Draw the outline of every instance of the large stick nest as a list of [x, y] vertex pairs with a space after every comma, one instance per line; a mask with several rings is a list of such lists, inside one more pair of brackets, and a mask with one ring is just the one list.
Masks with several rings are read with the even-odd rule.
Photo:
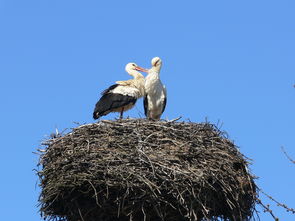
[[208, 123], [199, 123], [151, 121], [139, 119], [128, 119], [115, 121], [105, 121], [80, 126], [64, 136], [51, 138], [45, 142], [46, 148], [40, 159], [41, 168], [38, 174], [40, 178], [41, 193], [39, 199], [41, 215], [48, 220], [88, 221], [163, 220], [175, 221], [184, 220], [248, 220], [252, 217], [255, 204], [256, 188], [252, 176], [247, 169], [247, 161], [234, 144], [217, 128], [213, 125]]

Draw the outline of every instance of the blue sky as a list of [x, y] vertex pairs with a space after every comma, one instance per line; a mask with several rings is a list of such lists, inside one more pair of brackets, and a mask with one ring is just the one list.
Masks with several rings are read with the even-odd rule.
[[[1, 176], [0, 189], [1, 198], [0, 202], [1, 220], [20, 220], [41, 221], [36, 205], [39, 193], [38, 180], [33, 171], [38, 161], [38, 157], [32, 153], [40, 146], [41, 141], [57, 128], [61, 130], [77, 126], [74, 122], [85, 123], [93, 123], [92, 112], [101, 91], [116, 81], [130, 78], [123, 70], [127, 62], [134, 62], [144, 67], [149, 67], [151, 58], [159, 55], [163, 61], [161, 77], [168, 89], [168, 104], [162, 118], [172, 119], [182, 115], [182, 120], [189, 120], [202, 123], [206, 118], [213, 123], [222, 122], [222, 127], [240, 148], [241, 152], [253, 160], [252, 171], [258, 177], [257, 184], [272, 196], [294, 208], [295, 204], [294, 195], [294, 167], [283, 154], [279, 147], [284, 146], [288, 153], [295, 158], [294, 116], [295, 110], [294, 66], [295, 56], [295, 1], [254, 1], [216, 1], [127, 1], [29, 0], [0, 0], [0, 69], [1, 123], [0, 132], [2, 140], [0, 159]], [[134, 109], [124, 115], [132, 117], [143, 117], [142, 99]], [[295, 218], [274, 205], [273, 209], [276, 215], [285, 221], [291, 220]], [[265, 214], [259, 206], [261, 220], [272, 220], [270, 216]], [[103, 119], [114, 119], [118, 114], [110, 114]]]

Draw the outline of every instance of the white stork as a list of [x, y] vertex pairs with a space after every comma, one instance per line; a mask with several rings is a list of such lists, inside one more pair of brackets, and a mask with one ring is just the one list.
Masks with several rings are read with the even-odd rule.
[[130, 75], [134, 77], [134, 79], [123, 81], [118, 81], [113, 85], [108, 88], [102, 92], [102, 96], [96, 104], [93, 114], [93, 119], [97, 119], [102, 116], [106, 115], [111, 112], [120, 112], [120, 120], [123, 116], [123, 112], [128, 110], [132, 108], [135, 104], [138, 98], [143, 97], [145, 93], [144, 90], [144, 76], [137, 71], [141, 71], [146, 70], [139, 67], [134, 63], [128, 63], [125, 68], [126, 72]]
[[145, 92], [144, 105], [145, 115], [146, 115], [148, 119], [159, 120], [166, 107], [167, 95], [166, 88], [162, 83], [160, 79], [160, 72], [162, 64], [162, 60], [158, 57], [154, 57], [151, 61], [152, 67], [148, 70], [142, 68], [142, 71], [147, 72], [148, 74], [145, 79]]

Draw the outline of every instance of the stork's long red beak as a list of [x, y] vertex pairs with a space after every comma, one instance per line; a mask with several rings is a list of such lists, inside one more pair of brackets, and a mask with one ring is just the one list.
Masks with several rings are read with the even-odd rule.
[[148, 73], [148, 69], [145, 69], [141, 67], [137, 66], [136, 68], [135, 66], [135, 70], [140, 71], [147, 73]]

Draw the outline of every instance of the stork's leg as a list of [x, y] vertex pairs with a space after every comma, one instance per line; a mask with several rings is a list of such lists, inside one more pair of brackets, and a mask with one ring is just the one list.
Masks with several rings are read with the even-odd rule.
[[123, 107], [120, 113], [120, 119], [124, 118], [123, 117], [124, 107]]

